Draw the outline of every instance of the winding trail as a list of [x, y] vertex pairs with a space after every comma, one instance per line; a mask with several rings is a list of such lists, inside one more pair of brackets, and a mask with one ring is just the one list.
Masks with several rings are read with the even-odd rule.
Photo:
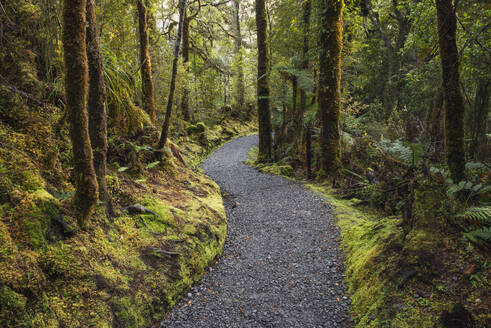
[[300, 184], [280, 177], [261, 173], [242, 163], [247, 158], [249, 149], [257, 143], [257, 135], [237, 139], [228, 143], [206, 160], [203, 166], [204, 171], [217, 182], [227, 196], [225, 202], [228, 220], [228, 235], [222, 258], [217, 263], [190, 291], [161, 323], [160, 327], [218, 328], [247, 327], [348, 327], [349, 298], [344, 296], [342, 258], [338, 245], [339, 234], [329, 207], [322, 199], [306, 189]]

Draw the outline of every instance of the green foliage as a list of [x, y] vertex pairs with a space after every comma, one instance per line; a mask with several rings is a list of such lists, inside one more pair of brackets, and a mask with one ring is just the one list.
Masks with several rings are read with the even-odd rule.
[[395, 158], [399, 160], [406, 165], [411, 166], [418, 166], [422, 162], [423, 158], [423, 145], [420, 143], [404, 143], [398, 140], [393, 141], [387, 140], [383, 140], [380, 144], [382, 149], [391, 154]]
[[485, 227], [470, 229], [470, 231], [464, 233], [464, 236], [471, 241], [475, 243], [477, 243], [481, 240], [490, 243], [491, 241], [491, 227], [487, 226], [489, 227]]
[[491, 206], [476, 206], [468, 208], [464, 210], [464, 212], [457, 215], [458, 218], [461, 218], [468, 221], [480, 222], [483, 224], [487, 223], [491, 223]]
[[119, 57], [108, 48], [102, 47], [105, 79], [106, 83], [108, 112], [110, 120], [109, 124], [115, 128], [123, 131], [127, 133], [134, 133], [142, 130], [144, 127], [152, 125], [148, 114], [139, 107], [135, 105], [134, 101], [135, 97], [135, 91], [137, 87], [135, 76], [131, 70], [129, 63]]

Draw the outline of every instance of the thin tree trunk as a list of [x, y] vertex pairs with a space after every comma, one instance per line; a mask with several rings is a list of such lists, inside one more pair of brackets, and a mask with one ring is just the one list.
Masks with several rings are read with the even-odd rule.
[[[296, 76], [292, 75], [291, 79], [292, 93], [292, 105], [291, 110], [288, 114], [286, 118], [286, 138], [285, 142], [287, 143], [286, 148], [295, 142], [296, 134], [297, 133], [296, 129], [296, 124], [295, 120], [297, 115], [298, 108], [297, 104], [298, 94], [298, 80]], [[294, 153], [294, 148], [291, 152]]]
[[179, 20], [178, 27], [177, 36], [174, 49], [174, 55], [171, 78], [169, 94], [166, 110], [164, 123], [162, 128], [161, 135], [158, 145], [157, 149], [162, 149], [165, 145], [167, 141], [172, 110], [175, 88], [177, 73], [177, 68], [179, 56], [179, 50], [181, 41], [184, 16], [184, 13], [186, 5], [186, 0], [180, 0], [179, 5]]
[[458, 52], [456, 44], [456, 18], [455, 9], [451, 0], [436, 0], [436, 4], [441, 65], [442, 69], [442, 84], [445, 114], [445, 133], [447, 152], [447, 161], [453, 181], [461, 181], [464, 177], [465, 164], [464, 141], [464, 129], [463, 125], [464, 113], [464, 109], [463, 98], [459, 86], [459, 71]]
[[63, 12], [63, 37], [65, 72], [65, 85], [68, 115], [70, 123], [70, 132], [72, 145], [74, 168], [74, 175], [76, 190], [74, 198], [74, 205], [79, 226], [83, 229], [87, 227], [88, 221], [97, 203], [98, 197], [98, 185], [93, 163], [93, 156], [88, 127], [88, 116], [85, 102], [87, 93], [88, 71], [86, 44], [86, 0], [65, 0]]
[[240, 5], [239, 0], [233, 0], [234, 8], [234, 15], [233, 19], [234, 27], [234, 53], [236, 61], [237, 69], [235, 80], [235, 103], [234, 110], [239, 117], [242, 113], [243, 114], [245, 102], [245, 96], [244, 75], [242, 47], [242, 39], [240, 21]]
[[151, 61], [149, 51], [149, 37], [147, 19], [147, 9], [143, 0], [137, 0], [140, 44], [140, 65], [142, 82], [143, 104], [144, 109], [148, 114], [152, 122], [155, 123], [155, 115], [154, 92], [152, 77]]
[[432, 159], [435, 161], [441, 161], [443, 152], [445, 148], [444, 141], [444, 135], [442, 126], [443, 116], [443, 96], [441, 88], [439, 88], [436, 93], [434, 97], [430, 108], [431, 110], [431, 115], [429, 123], [430, 144], [432, 148]]
[[94, 0], [87, 0], [87, 8], [86, 12], [87, 18], [87, 24], [86, 35], [89, 76], [88, 106], [89, 120], [89, 132], [94, 158], [94, 166], [97, 178], [99, 189], [99, 197], [101, 201], [105, 202], [107, 216], [110, 217], [114, 216], [111, 199], [107, 188], [106, 177], [107, 155], [108, 148], [107, 137], [106, 92], [102, 59], [97, 36], [97, 26]]
[[307, 174], [307, 178], [310, 179], [312, 178], [312, 128], [311, 123], [309, 123], [306, 129], [306, 158]]
[[341, 106], [341, 62], [342, 40], [342, 16], [343, 0], [320, 0], [320, 40], [319, 73], [318, 106], [319, 116], [321, 120], [321, 131], [320, 138], [321, 154], [319, 179], [324, 179], [328, 177], [335, 178], [341, 167], [340, 140], [340, 134], [339, 125]]
[[483, 80], [478, 83], [474, 104], [474, 121], [472, 131], [472, 143], [471, 150], [475, 159], [479, 161], [483, 161], [488, 159], [487, 139], [486, 135], [489, 106], [489, 81]]
[[270, 101], [269, 78], [269, 61], [270, 61], [268, 49], [268, 26], [266, 14], [265, 0], [256, 0], [255, 4], [257, 33], [258, 60], [257, 89], [258, 118], [259, 124], [259, 143], [258, 162], [269, 162], [271, 159], [272, 145]]
[[[190, 20], [187, 14], [187, 9], [185, 9], [183, 23], [183, 28], [182, 51], [183, 65], [187, 75], [189, 74], [189, 54]], [[181, 103], [181, 108], [184, 120], [189, 122], [191, 119], [191, 115], [189, 107], [189, 85], [187, 77], [183, 83], [183, 93]]]
[[[296, 133], [294, 149], [294, 157], [297, 161], [301, 162], [303, 157], [302, 155], [302, 151], [304, 128], [304, 114], [306, 110], [307, 97], [305, 89], [300, 89], [300, 101], [297, 113], [295, 115], [295, 121], [294, 119]], [[305, 0], [303, 9], [303, 13], [302, 32], [303, 36], [302, 59], [301, 69], [307, 74], [309, 66], [309, 61], [308, 57], [309, 45], [310, 18], [311, 14], [311, 0]]]

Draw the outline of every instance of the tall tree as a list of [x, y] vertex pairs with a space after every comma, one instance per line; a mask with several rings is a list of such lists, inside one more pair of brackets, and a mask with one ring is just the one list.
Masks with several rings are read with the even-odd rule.
[[[300, 102], [296, 112], [294, 121], [296, 134], [295, 138], [294, 151], [294, 155], [296, 160], [301, 161], [302, 155], [302, 150], [304, 131], [304, 114], [306, 111], [306, 107], [307, 97], [306, 92], [302, 87], [300, 90]], [[301, 68], [304, 72], [305, 75], [308, 72], [309, 64], [308, 52], [309, 50], [309, 40], [311, 8], [311, 0], [304, 0], [303, 6], [302, 25], [303, 42], [302, 53], [302, 57]]]
[[83, 228], [87, 227], [88, 220], [94, 209], [98, 199], [98, 185], [93, 163], [93, 156], [88, 127], [88, 115], [86, 107], [86, 100], [88, 76], [88, 69], [86, 45], [86, 0], [65, 0], [63, 11], [63, 39], [65, 70], [65, 84], [67, 107], [70, 126], [70, 132], [72, 144], [74, 167], [74, 174], [76, 190], [74, 204], [79, 225]]
[[255, 3], [256, 18], [257, 38], [258, 56], [257, 71], [257, 97], [259, 129], [259, 143], [258, 162], [268, 162], [271, 160], [272, 150], [272, 133], [270, 105], [269, 72], [269, 61], [270, 61], [268, 49], [268, 23], [266, 15], [266, 11], [265, 0], [256, 0]]
[[487, 133], [487, 126], [489, 107], [489, 80], [480, 80], [477, 86], [474, 104], [474, 116], [472, 132], [472, 136], [471, 151], [475, 160], [484, 161], [488, 159], [488, 149], [486, 131]]
[[99, 189], [99, 199], [104, 202], [106, 207], [106, 215], [113, 216], [112, 202], [107, 188], [106, 177], [107, 155], [108, 148], [107, 137], [106, 92], [102, 59], [97, 33], [97, 26], [94, 0], [87, 0], [86, 8], [87, 26], [86, 32], [87, 52], [89, 75], [88, 105], [89, 121], [89, 132], [94, 158], [94, 166], [97, 178]]
[[147, 19], [147, 9], [144, 0], [137, 0], [140, 46], [140, 66], [142, 82], [143, 103], [144, 109], [148, 114], [152, 122], [155, 122], [154, 86], [153, 88], [152, 74], [151, 61], [149, 51], [149, 37]]
[[447, 161], [453, 181], [461, 181], [464, 177], [465, 164], [464, 143], [464, 105], [462, 96], [459, 85], [459, 65], [458, 52], [456, 42], [456, 25], [457, 21], [456, 17], [455, 8], [451, 0], [436, 0], [436, 5], [441, 66], [443, 97], [443, 101], [445, 112], [445, 135], [447, 151]]
[[240, 0], [233, 0], [233, 11], [234, 39], [234, 52], [236, 67], [237, 71], [235, 73], [234, 80], [235, 98], [234, 102], [235, 102], [234, 110], [237, 114], [241, 115], [245, 106], [245, 97], [244, 74], [244, 65], [242, 49], [242, 38], [240, 22]]
[[166, 144], [168, 136], [170, 121], [172, 110], [176, 79], [177, 75], [177, 68], [179, 56], [179, 51], [181, 40], [182, 35], [183, 23], [185, 13], [186, 5], [186, 0], [179, 0], [179, 19], [177, 35], [174, 48], [174, 55], [172, 67], [171, 82], [170, 81], [169, 93], [165, 116], [160, 138], [157, 149], [162, 149]]
[[[190, 25], [193, 20], [197, 17], [201, 9], [201, 3], [202, 2], [198, 1], [198, 7], [196, 11], [190, 15], [188, 13], [188, 8], [186, 7], [184, 11], [184, 14], [182, 30], [182, 53], [183, 65], [187, 75], [188, 75], [190, 70], [189, 63], [190, 39]], [[189, 106], [189, 99], [190, 89], [188, 77], [183, 81], [183, 87], [181, 103], [181, 109], [183, 116], [184, 120], [189, 121], [192, 119], [192, 111]]]
[[371, 0], [365, 0], [362, 4], [364, 10], [379, 33], [387, 49], [387, 57], [384, 63], [387, 70], [387, 79], [384, 92], [384, 105], [387, 117], [389, 116], [399, 100], [400, 86], [400, 70], [402, 63], [402, 59], [400, 53], [403, 48], [410, 31], [412, 24], [410, 18], [410, 10], [407, 2], [399, 3], [399, 0], [391, 0], [391, 9], [392, 11], [390, 16], [395, 18], [397, 22], [397, 28], [398, 32], [393, 43], [389, 30], [393, 28], [391, 23], [384, 27], [382, 24], [378, 13], [373, 10]]
[[341, 167], [340, 140], [340, 131], [339, 126], [341, 106], [341, 62], [342, 40], [342, 18], [343, 0], [319, 0], [320, 21], [319, 32], [320, 49], [319, 58], [318, 104], [319, 115], [321, 122], [320, 146], [321, 150], [321, 169], [319, 173], [319, 178], [331, 177], [335, 178]]
[[[190, 23], [191, 19], [188, 15], [187, 7], [184, 12], [183, 25], [182, 52], [182, 56], [184, 68], [187, 74], [189, 74], [189, 52], [190, 44], [189, 46], [190, 30]], [[190, 121], [191, 115], [189, 105], [189, 92], [190, 94], [188, 79], [187, 81], [187, 77], [183, 83], [183, 91], [181, 103], [181, 107], [184, 120]]]

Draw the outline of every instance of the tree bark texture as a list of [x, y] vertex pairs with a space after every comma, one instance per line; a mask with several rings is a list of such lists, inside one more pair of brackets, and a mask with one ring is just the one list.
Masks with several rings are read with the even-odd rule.
[[462, 96], [459, 85], [459, 69], [458, 52], [456, 44], [456, 16], [452, 0], [436, 0], [436, 4], [441, 66], [442, 77], [443, 101], [445, 112], [445, 135], [447, 151], [447, 161], [453, 181], [460, 181], [464, 179], [465, 164], [464, 141], [464, 129], [463, 125], [464, 115], [464, 105]]
[[86, 45], [86, 0], [65, 0], [63, 11], [63, 37], [65, 72], [65, 88], [73, 154], [75, 185], [76, 189], [74, 200], [76, 215], [80, 227], [85, 228], [98, 200], [98, 185], [93, 163], [93, 156], [89, 134], [88, 123], [88, 115], [86, 107], [86, 100], [88, 77], [88, 69]]
[[142, 82], [143, 105], [144, 109], [148, 114], [152, 122], [155, 123], [155, 115], [154, 92], [152, 77], [151, 59], [149, 52], [149, 37], [147, 19], [147, 9], [143, 0], [137, 0], [139, 29], [140, 47], [140, 66]]
[[95, 172], [96, 172], [99, 189], [99, 197], [101, 201], [105, 202], [106, 208], [106, 215], [113, 216], [113, 212], [111, 200], [107, 187], [106, 178], [107, 154], [108, 149], [107, 136], [106, 92], [102, 57], [97, 36], [97, 26], [95, 10], [95, 0], [87, 0], [86, 14], [87, 18], [87, 23], [86, 36], [89, 77], [88, 105], [89, 121], [89, 131], [91, 143], [93, 151]]
[[[295, 139], [294, 152], [294, 158], [301, 162], [303, 157], [302, 147], [304, 138], [304, 114], [306, 111], [307, 98], [306, 91], [300, 88], [300, 101], [297, 112], [296, 112], [294, 121], [296, 133]], [[309, 61], [308, 57], [309, 45], [310, 20], [311, 12], [311, 0], [305, 0], [303, 6], [302, 29], [303, 38], [302, 57], [301, 69], [307, 73], [309, 66]]]
[[234, 53], [237, 67], [237, 71], [235, 77], [235, 106], [234, 110], [237, 114], [242, 117], [245, 106], [245, 91], [244, 80], [243, 55], [241, 50], [242, 48], [242, 39], [240, 21], [240, 4], [239, 0], [233, 0], [234, 10], [234, 15], [233, 19], [234, 27]]
[[[183, 63], [186, 73], [189, 74], [189, 48], [190, 26], [190, 20], [187, 14], [187, 9], [185, 9], [184, 16], [183, 24], [182, 53]], [[191, 115], [189, 105], [189, 86], [188, 79], [183, 80], [183, 93], [181, 103], [181, 108], [184, 120], [189, 122], [191, 119]]]
[[181, 41], [184, 17], [186, 5], [186, 0], [180, 0], [179, 5], [179, 20], [178, 27], [177, 36], [174, 49], [174, 56], [173, 60], [172, 71], [169, 94], [168, 99], [165, 116], [164, 123], [162, 128], [161, 135], [158, 145], [158, 149], [162, 149], [165, 145], [167, 141], [169, 130], [170, 121], [172, 110], [175, 88], [177, 73], [177, 68], [179, 56], [179, 52]]
[[488, 159], [488, 147], [486, 134], [489, 108], [489, 81], [483, 80], [478, 83], [474, 103], [474, 119], [472, 131], [472, 139], [471, 150], [473, 153], [475, 159], [479, 161], [484, 161]]
[[256, 0], [255, 4], [257, 33], [258, 61], [257, 67], [258, 71], [257, 78], [257, 97], [259, 129], [259, 141], [258, 162], [268, 162], [271, 160], [272, 148], [272, 136], [271, 132], [272, 128], [270, 106], [269, 72], [269, 66], [268, 37], [268, 26], [266, 14], [265, 0]]
[[318, 109], [321, 122], [321, 131], [319, 140], [321, 148], [321, 153], [319, 178], [323, 179], [327, 177], [335, 178], [341, 168], [340, 139], [340, 131], [339, 126], [341, 106], [341, 62], [342, 40], [342, 16], [343, 0], [320, 0], [320, 33], [319, 31], [320, 44], [318, 94]]

